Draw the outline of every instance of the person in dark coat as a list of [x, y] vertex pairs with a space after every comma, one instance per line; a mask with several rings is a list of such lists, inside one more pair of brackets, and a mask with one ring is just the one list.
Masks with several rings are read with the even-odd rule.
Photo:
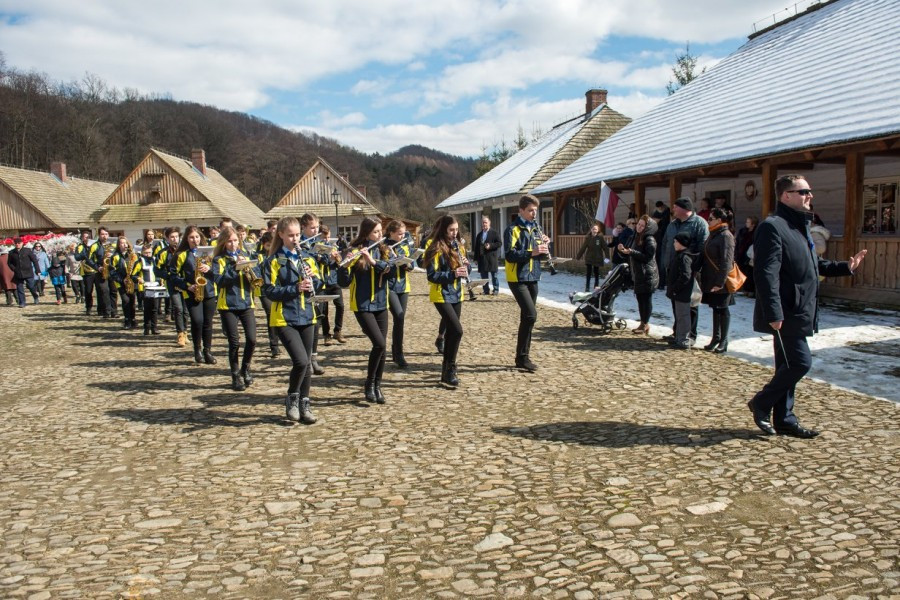
[[600, 273], [600, 268], [608, 259], [609, 248], [604, 236], [601, 232], [599, 224], [594, 224], [591, 228], [590, 232], [586, 236], [579, 250], [576, 255], [576, 259], [580, 260], [584, 257], [586, 268], [585, 292], [590, 291], [590, 281], [593, 274], [595, 288], [599, 285]]
[[865, 248], [845, 262], [823, 260], [816, 255], [810, 233], [812, 192], [806, 179], [800, 175], [786, 175], [776, 179], [775, 194], [778, 199], [775, 213], [757, 227], [754, 242], [754, 276], [757, 290], [753, 323], [755, 331], [774, 335], [775, 372], [771, 380], [748, 402], [755, 424], [767, 435], [780, 434], [803, 438], [814, 438], [819, 432], [801, 426], [793, 411], [796, 385], [811, 368], [811, 353], [806, 339], [817, 331], [819, 277], [849, 276], [858, 268], [866, 254]]
[[675, 323], [673, 345], [679, 349], [690, 349], [691, 345], [689, 337], [691, 322], [691, 298], [695, 279], [693, 269], [694, 254], [689, 251], [691, 240], [690, 234], [686, 232], [680, 232], [673, 238], [673, 250], [670, 254], [671, 258], [667, 268], [667, 286], [666, 295], [671, 299], [674, 309]]
[[[695, 214], [692, 200], [686, 196], [675, 200], [673, 207], [674, 218], [670, 221], [665, 233], [662, 252], [663, 263], [667, 265], [671, 262], [672, 244], [675, 235], [682, 232], [687, 233], [690, 237], [690, 243], [688, 247], [691, 254], [698, 258], [693, 266], [695, 275], [700, 269], [700, 263], [699, 258], [702, 253], [703, 247], [708, 236], [708, 222]], [[698, 307], [691, 307], [691, 343], [696, 342], [699, 315]], [[663, 339], [674, 340], [674, 334]]]
[[[499, 262], [499, 254], [502, 247], [502, 241], [498, 232], [490, 228], [490, 217], [482, 216], [482, 230], [473, 236], [472, 245], [472, 255], [477, 264], [479, 275], [481, 279], [489, 279], [493, 287], [493, 295], [499, 295], [499, 280], [498, 276]], [[489, 283], [485, 283], [483, 287], [483, 295], [489, 295], [490, 291]]]
[[4, 247], [0, 252], [0, 290], [5, 291], [7, 306], [12, 306], [16, 288], [13, 278], [13, 273], [9, 266], [9, 253]]
[[632, 331], [636, 334], [648, 334], [650, 329], [649, 324], [649, 319], [652, 312], [652, 296], [659, 283], [659, 275], [656, 260], [656, 242], [657, 222], [647, 215], [643, 215], [636, 223], [636, 234], [630, 248], [618, 249], [629, 257], [632, 278], [640, 316], [640, 325]]
[[725, 281], [734, 263], [735, 241], [729, 227], [729, 213], [721, 208], [712, 208], [709, 221], [710, 233], [705, 244], [702, 259], [700, 286], [703, 294], [701, 302], [709, 306], [713, 312], [713, 332], [711, 341], [703, 349], [716, 353], [727, 352], [730, 323], [730, 306], [734, 304], [733, 294], [729, 293], [725, 287]]
[[656, 258], [659, 275], [659, 289], [665, 289], [665, 269], [666, 265], [663, 258], [663, 240], [671, 218], [671, 210], [661, 201], [657, 201], [655, 205], [655, 209], [651, 216], [657, 225], [657, 232], [655, 236], [657, 248], [657, 254]]
[[746, 219], [745, 226], [738, 231], [736, 238], [735, 257], [735, 261], [741, 271], [746, 277], [746, 281], [742, 287], [742, 291], [752, 298], [755, 296], [755, 286], [753, 280], [753, 266], [751, 263], [751, 255], [747, 252], [752, 248], [754, 232], [758, 224], [758, 219], [755, 215]]
[[9, 252], [8, 265], [13, 274], [13, 281], [16, 287], [19, 308], [24, 308], [26, 304], [25, 295], [25, 286], [31, 293], [34, 304], [38, 304], [38, 295], [35, 284], [35, 274], [40, 272], [40, 266], [37, 258], [30, 248], [25, 247], [21, 237], [15, 237], [14, 242], [15, 248]]
[[614, 229], [612, 243], [611, 247], [615, 249], [612, 258], [612, 263], [616, 265], [629, 262], [629, 258], [617, 250], [620, 245], [626, 248], [630, 247], [635, 235], [634, 229], [635, 225], [634, 219], [627, 219], [625, 223], [618, 223]]

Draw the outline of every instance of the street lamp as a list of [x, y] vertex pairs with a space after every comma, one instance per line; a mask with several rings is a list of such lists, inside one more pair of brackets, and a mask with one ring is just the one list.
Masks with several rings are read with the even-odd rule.
[[331, 195], [333, 203], [335, 208], [335, 236], [339, 241], [340, 239], [339, 216], [338, 209], [341, 197], [341, 195], [335, 186]]

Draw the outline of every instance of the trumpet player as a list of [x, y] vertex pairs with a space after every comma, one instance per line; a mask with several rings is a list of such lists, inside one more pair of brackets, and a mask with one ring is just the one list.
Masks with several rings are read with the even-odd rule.
[[189, 314], [191, 323], [191, 335], [194, 353], [194, 359], [196, 363], [216, 364], [217, 360], [211, 353], [213, 316], [216, 310], [216, 295], [215, 286], [210, 273], [211, 268], [207, 261], [197, 256], [197, 249], [204, 240], [198, 226], [190, 225], [185, 230], [184, 235], [177, 249], [171, 278], [175, 289], [181, 292]]
[[[261, 281], [256, 270], [249, 266], [240, 269], [241, 264], [250, 262], [249, 256], [243, 252], [239, 234], [233, 227], [223, 226], [216, 241], [212, 267], [212, 276], [217, 292], [217, 305], [222, 325], [223, 332], [228, 342], [228, 354], [233, 391], [242, 391], [253, 383], [250, 365], [256, 343], [256, 329], [254, 291], [261, 286]], [[245, 342], [242, 356], [240, 356], [240, 338], [238, 330], [238, 323], [243, 327]]]
[[[392, 337], [392, 349], [391, 354], [392, 360], [400, 369], [408, 368], [408, 363], [405, 358], [403, 347], [405, 319], [407, 309], [409, 292], [411, 288], [408, 273], [414, 268], [410, 266], [398, 266], [392, 272], [388, 279], [389, 299], [389, 309], [393, 318]], [[407, 237], [405, 224], [401, 221], [393, 220], [388, 225], [386, 229], [387, 244], [391, 247], [392, 257], [410, 257], [411, 251]]]
[[517, 218], [505, 229], [504, 238], [506, 279], [513, 295], [520, 309], [520, 319], [517, 337], [515, 364], [517, 368], [533, 373], [538, 368], [530, 359], [532, 331], [537, 318], [536, 302], [541, 271], [540, 256], [549, 254], [549, 238], [541, 233], [536, 222], [540, 201], [537, 197], [527, 194], [520, 199]]
[[388, 261], [389, 251], [384, 243], [381, 223], [371, 218], [365, 218], [360, 225], [357, 237], [351, 242], [349, 252], [338, 272], [338, 280], [341, 285], [349, 285], [350, 308], [354, 313], [361, 328], [373, 345], [369, 354], [364, 392], [365, 401], [383, 404], [387, 401], [381, 388], [386, 355], [389, 298], [387, 284], [393, 268]]
[[123, 329], [133, 329], [138, 326], [135, 318], [136, 296], [142, 280], [141, 271], [141, 264], [125, 236], [119, 236], [117, 240], [114, 253], [111, 258], [109, 273], [114, 288], [121, 297], [121, 303], [124, 320]]
[[269, 254], [261, 268], [263, 279], [263, 295], [271, 299], [270, 322], [293, 362], [285, 404], [287, 419], [305, 424], [313, 424], [317, 420], [311, 410], [310, 392], [311, 380], [310, 358], [316, 324], [313, 295], [321, 283], [313, 258], [300, 247], [301, 231], [299, 220], [292, 217], [285, 217], [278, 222], [275, 235], [269, 247]]
[[434, 225], [424, 259], [430, 291], [429, 297], [440, 315], [445, 332], [441, 378], [441, 383], [453, 388], [458, 387], [457, 362], [457, 355], [463, 332], [460, 320], [462, 303], [465, 299], [466, 290], [462, 280], [468, 277], [469, 272], [457, 243], [459, 224], [453, 216], [446, 215], [439, 218]]
[[[333, 301], [334, 307], [333, 337], [329, 316], [329, 307], [327, 302], [320, 303], [319, 316], [321, 320], [324, 345], [328, 346], [332, 343], [332, 339], [339, 344], [345, 344], [347, 340], [343, 336], [342, 331], [344, 312], [343, 290], [337, 283], [337, 271], [341, 258], [337, 245], [330, 253], [317, 255], [317, 261], [324, 284], [324, 294], [337, 296]], [[330, 238], [330, 229], [325, 223], [319, 223], [319, 230], [325, 240]]]

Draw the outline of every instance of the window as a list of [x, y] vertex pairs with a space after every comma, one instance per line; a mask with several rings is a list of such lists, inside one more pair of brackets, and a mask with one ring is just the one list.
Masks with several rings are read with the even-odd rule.
[[552, 239], [553, 239], [553, 227], [554, 225], [553, 220], [554, 210], [552, 206], [548, 208], [542, 208], [541, 211], [540, 225], [546, 235]]
[[866, 183], [863, 188], [862, 234], [894, 234], [897, 230], [897, 205], [898, 181], [891, 181]]

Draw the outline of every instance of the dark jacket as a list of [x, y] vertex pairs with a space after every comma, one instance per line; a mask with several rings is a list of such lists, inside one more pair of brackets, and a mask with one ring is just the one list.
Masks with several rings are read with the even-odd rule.
[[749, 258], [747, 255], [747, 250], [753, 246], [754, 231], [750, 230], [746, 227], [742, 227], [737, 234], [735, 242], [735, 262], [740, 266], [749, 265]]
[[[472, 256], [477, 264], [477, 268], [480, 273], [493, 273], [498, 271], [499, 267], [499, 256], [502, 245], [502, 241], [498, 232], [490, 228], [487, 233], [479, 231], [473, 235]], [[482, 235], [487, 235], [483, 240]]]
[[642, 238], [636, 234], [630, 248], [631, 252], [629, 256], [631, 272], [634, 286], [634, 293], [639, 294], [652, 293], [659, 284], [659, 274], [655, 257], [657, 246], [655, 236], [657, 232], [657, 223], [651, 219], [649, 222]]
[[712, 293], [712, 287], [718, 287], [723, 288], [717, 293], [728, 294], [724, 287], [726, 278], [734, 263], [734, 252], [735, 244], [734, 239], [726, 224], [716, 229], [711, 231], [703, 250], [701, 276], [700, 281], [701, 291], [705, 293]]
[[586, 265], [597, 266], [603, 265], [605, 260], [608, 259], [609, 248], [604, 236], [602, 233], [595, 236], [588, 233], [585, 238], [575, 258], [579, 260], [583, 257]]
[[690, 302], [693, 289], [693, 285], [694, 279], [692, 267], [695, 256], [688, 250], [681, 250], [683, 251], [673, 252], [667, 268], [667, 285], [666, 294], [669, 298], [679, 302]]
[[338, 283], [343, 287], [349, 286], [349, 294], [350, 310], [354, 312], [379, 312], [389, 307], [388, 281], [395, 273], [396, 267], [382, 257], [380, 247], [375, 247], [369, 253], [375, 264], [370, 266], [357, 268], [357, 263], [362, 257], [356, 258], [347, 265], [338, 269]]
[[[698, 258], [701, 254], [706, 240], [709, 234], [708, 227], [708, 223], [696, 214], [693, 214], [682, 222], [677, 219], [671, 220], [665, 231], [661, 253], [663, 264], [668, 264], [674, 251], [673, 242], [676, 235], [681, 232], [688, 233], [691, 238], [691, 242], [687, 249]], [[693, 267], [696, 272], [700, 269], [699, 260]]]
[[618, 250], [618, 245], [621, 244], [626, 248], [630, 247], [636, 234], [633, 229], [626, 227], [617, 235], [613, 237], [612, 242], [613, 253], [612, 260], [613, 265], [630, 262], [628, 256], [620, 253]]
[[307, 276], [302, 264], [306, 265], [312, 273], [313, 290], [322, 289], [322, 283], [314, 257], [302, 250], [300, 255], [294, 254], [283, 247], [275, 254], [268, 256], [260, 268], [263, 280], [262, 294], [272, 302], [268, 326], [275, 327], [296, 326], [300, 327], [316, 323], [313, 296], [308, 292], [299, 292], [298, 284]]
[[23, 246], [20, 250], [15, 248], [9, 252], [8, 265], [13, 274], [14, 281], [24, 281], [28, 279], [34, 278], [36, 273], [39, 273], [40, 268], [37, 258], [31, 249]]
[[535, 223], [525, 221], [517, 215], [512, 224], [508, 226], [504, 234], [505, 262], [506, 279], [509, 283], [530, 282], [540, 281], [541, 271], [541, 257], [532, 256], [533, 249], [541, 244], [541, 239], [538, 235], [538, 230]]
[[[237, 266], [238, 256], [231, 256], [226, 254], [215, 257], [212, 266], [211, 274], [217, 290], [217, 310], [222, 311], [241, 311], [255, 308], [253, 288], [248, 279], [249, 275], [256, 276], [260, 274], [256, 268], [250, 268], [249, 272], [238, 271]], [[249, 260], [249, 256], [243, 253], [239, 253], [241, 259]]]
[[655, 235], [659, 244], [665, 235], [668, 226], [671, 220], [671, 210], [665, 206], [664, 207], [655, 209], [651, 216], [657, 223], [657, 231]]
[[781, 335], [799, 337], [812, 335], [817, 330], [819, 275], [827, 277], [852, 275], [848, 262], [825, 261], [816, 256], [809, 232], [811, 214], [797, 211], [779, 202], [773, 215], [757, 226], [754, 238], [754, 277], [756, 288], [756, 297], [754, 315], [754, 331], [772, 334], [769, 322], [782, 321]]

